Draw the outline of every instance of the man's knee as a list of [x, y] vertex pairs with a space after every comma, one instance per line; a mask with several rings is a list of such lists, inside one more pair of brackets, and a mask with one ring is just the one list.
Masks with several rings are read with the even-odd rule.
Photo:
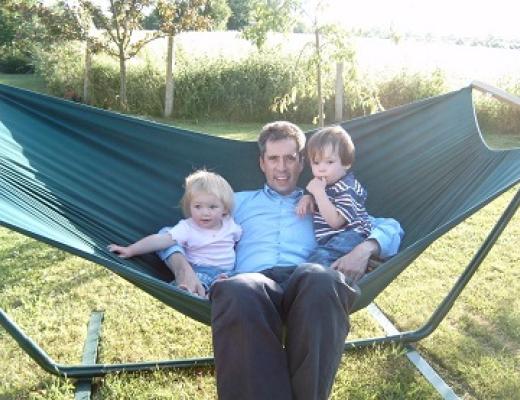
[[329, 286], [341, 281], [341, 277], [337, 271], [317, 263], [305, 263], [298, 266], [295, 270], [292, 277], [301, 281], [311, 283], [314, 285], [324, 285]]

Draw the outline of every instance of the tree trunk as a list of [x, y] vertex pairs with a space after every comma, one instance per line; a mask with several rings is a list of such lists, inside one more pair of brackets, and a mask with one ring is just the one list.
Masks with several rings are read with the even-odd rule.
[[83, 102], [88, 104], [89, 102], [89, 82], [91, 67], [91, 61], [92, 63], [90, 48], [90, 44], [88, 38], [86, 42], [85, 53], [85, 62], [84, 71], [83, 94]]
[[175, 62], [174, 41], [174, 35], [168, 35], [167, 52], [166, 78], [165, 87], [165, 100], [164, 117], [171, 117], [173, 110], [174, 91], [173, 68]]
[[320, 44], [319, 29], [320, 28], [316, 27], [315, 32], [315, 44], [316, 48], [317, 68], [317, 87], [318, 107], [318, 111], [319, 115], [318, 116], [319, 126], [322, 127], [324, 126], [324, 115], [322, 93], [322, 88], [321, 61]]
[[335, 101], [335, 121], [340, 123], [343, 119], [344, 95], [344, 84], [343, 77], [344, 63], [339, 61], [336, 65], [336, 78]]
[[120, 72], [120, 105], [123, 111], [127, 111], [127, 101], [126, 78], [126, 61], [124, 55], [124, 51], [121, 47], [119, 52]]

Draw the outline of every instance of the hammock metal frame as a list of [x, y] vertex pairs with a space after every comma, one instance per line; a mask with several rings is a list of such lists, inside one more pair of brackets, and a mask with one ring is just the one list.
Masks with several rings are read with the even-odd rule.
[[[47, 372], [54, 375], [81, 380], [104, 376], [111, 373], [155, 371], [161, 369], [184, 368], [213, 365], [213, 357], [204, 357], [157, 361], [130, 363], [106, 364], [97, 364], [93, 363], [73, 365], [58, 364], [35, 342], [0, 308], [0, 324], [7, 332], [34, 361]], [[349, 340], [345, 344], [345, 351], [349, 351], [375, 345], [392, 344], [405, 344], [419, 341], [427, 337], [436, 329], [446, 316], [465, 287], [471, 279], [507, 225], [515, 214], [520, 204], [520, 189], [519, 189], [495, 224], [486, 238], [456, 282], [423, 326], [415, 330], [388, 336]], [[520, 106], [520, 99], [500, 90], [479, 82], [472, 82], [472, 88], [487, 92], [498, 98]], [[100, 322], [96, 329], [100, 329]], [[501, 195], [503, 191], [495, 196]]]

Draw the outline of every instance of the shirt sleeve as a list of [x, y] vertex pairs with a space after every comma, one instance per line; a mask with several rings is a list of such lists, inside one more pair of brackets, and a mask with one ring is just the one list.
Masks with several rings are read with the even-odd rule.
[[190, 234], [190, 229], [187, 222], [184, 220], [180, 220], [179, 223], [169, 230], [168, 234], [169, 233], [172, 239], [176, 241], [178, 245], [185, 246], [189, 238]]
[[[185, 255], [185, 252], [183, 247], [177, 244], [174, 245], [167, 248], [156, 252], [157, 256], [163, 261], [167, 259], [173, 254], [178, 252], [184, 255]], [[169, 234], [169, 233], [172, 228], [173, 227], [163, 227], [158, 233], [163, 233]]]
[[372, 224], [373, 229], [367, 239], [373, 239], [377, 241], [380, 247], [380, 253], [379, 257], [385, 259], [394, 256], [399, 251], [399, 247], [404, 234], [404, 232], [399, 223], [399, 222], [391, 218], [378, 218], [370, 217], [370, 221]]

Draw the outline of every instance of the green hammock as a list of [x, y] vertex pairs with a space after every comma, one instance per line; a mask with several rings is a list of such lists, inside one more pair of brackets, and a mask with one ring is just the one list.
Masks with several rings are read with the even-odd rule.
[[[234, 141], [171, 127], [23, 90], [0, 85], [0, 224], [106, 267], [168, 305], [204, 324], [210, 322], [210, 303], [167, 284], [173, 278], [167, 268], [153, 255], [124, 261], [106, 250], [110, 242], [129, 243], [166, 225], [173, 225], [182, 215], [177, 205], [181, 196], [184, 177], [195, 169], [204, 167], [222, 174], [236, 191], [261, 188], [264, 178], [258, 167], [257, 143]], [[498, 151], [489, 149], [483, 142], [475, 118], [470, 86], [457, 91], [344, 123], [356, 144], [356, 174], [370, 192], [367, 208], [372, 215], [392, 217], [400, 221], [406, 233], [400, 253], [366, 276], [359, 282], [363, 294], [355, 306], [356, 311], [367, 305], [432, 242], [493, 199], [520, 181], [520, 150]], [[473, 261], [465, 279], [468, 280], [518, 206], [518, 191], [506, 213]], [[21, 333], [1, 309], [0, 322], [41, 365], [47, 361], [33, 343]], [[454, 300], [465, 283], [461, 282], [450, 296], [448, 303]], [[388, 339], [353, 342], [350, 347]], [[427, 333], [412, 334], [407, 340], [416, 340]], [[302, 183], [310, 177], [307, 172], [302, 178]], [[429, 325], [428, 331], [435, 327], [436, 322]]]

